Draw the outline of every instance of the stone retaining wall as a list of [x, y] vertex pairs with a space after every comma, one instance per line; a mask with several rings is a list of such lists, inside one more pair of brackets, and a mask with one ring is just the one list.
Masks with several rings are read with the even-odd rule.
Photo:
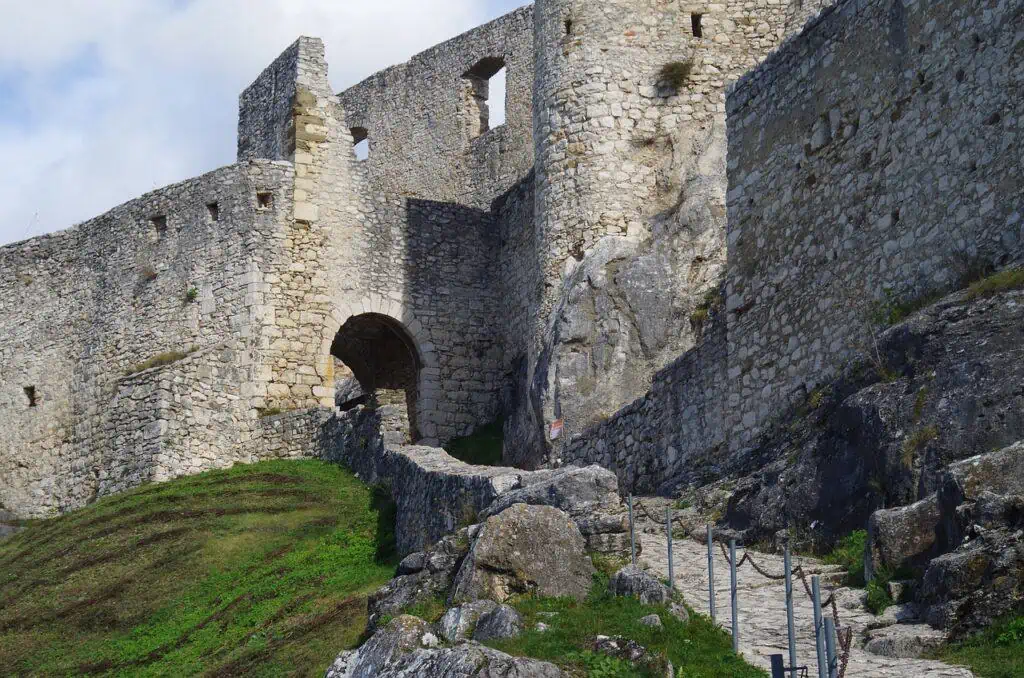
[[651, 389], [642, 397], [618, 411], [608, 419], [587, 429], [567, 442], [562, 451], [561, 464], [583, 465], [596, 463], [615, 472], [618, 476], [620, 491], [638, 494], [669, 494], [678, 485], [703, 480], [701, 475], [714, 466], [717, 458], [724, 459], [727, 448], [725, 427], [726, 371], [726, 342], [724, 317], [711, 318], [698, 345], [655, 374]]
[[1022, 139], [1019, 109], [1024, 78], [1020, 31], [1022, 0], [936, 0], [842, 0], [739, 81], [727, 100], [729, 152], [728, 237], [729, 437], [734, 450], [750, 444], [768, 418], [833, 375], [844, 362], [870, 349], [870, 315], [889, 301], [918, 297], [950, 284], [961, 272], [981, 266], [1024, 260]]

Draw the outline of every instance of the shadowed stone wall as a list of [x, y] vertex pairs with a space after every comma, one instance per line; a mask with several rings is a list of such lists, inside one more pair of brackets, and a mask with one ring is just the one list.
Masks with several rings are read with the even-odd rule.
[[980, 1], [842, 0], [740, 81], [728, 100], [729, 139], [728, 254], [729, 419], [730, 443], [735, 450], [749, 444], [769, 417], [832, 376], [848, 360], [870, 348], [869, 315], [873, 304], [918, 297], [946, 286], [970, 266], [1003, 265], [1024, 258], [1022, 135], [1019, 110], [1024, 76], [1021, 35], [1022, 0]]

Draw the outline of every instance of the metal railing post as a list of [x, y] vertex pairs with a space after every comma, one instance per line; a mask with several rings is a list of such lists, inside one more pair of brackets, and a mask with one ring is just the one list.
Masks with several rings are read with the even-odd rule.
[[812, 578], [812, 590], [814, 614], [815, 636], [818, 670], [819, 678], [827, 678], [825, 649], [824, 644], [820, 588], [819, 577], [815, 574]]
[[838, 678], [839, 670], [837, 653], [836, 648], [837, 642], [834, 621], [829, 615], [824, 619], [828, 678]]
[[787, 616], [788, 645], [789, 663], [790, 668], [789, 673], [791, 678], [796, 678], [797, 665], [795, 633], [793, 601], [793, 590], [791, 557], [788, 539], [787, 537], [784, 548], [785, 589]]
[[668, 564], [668, 574], [670, 593], [675, 591], [674, 582], [673, 553], [673, 544], [671, 523], [672, 517], [672, 510], [670, 505], [666, 509], [666, 530], [667, 542]]
[[735, 653], [739, 654], [738, 607], [737, 574], [736, 547], [735, 539], [731, 539], [729, 543], [730, 557], [731, 602], [732, 620], [732, 631], [733, 649]]
[[636, 564], [635, 539], [634, 517], [633, 504], [633, 496], [631, 493], [628, 498], [628, 511], [630, 536], [631, 558], [631, 564], [635, 566]]
[[715, 597], [714, 574], [713, 541], [713, 527], [709, 523], [707, 526], [707, 542], [708, 564], [709, 588], [709, 609], [712, 622], [716, 624], [716, 608]]

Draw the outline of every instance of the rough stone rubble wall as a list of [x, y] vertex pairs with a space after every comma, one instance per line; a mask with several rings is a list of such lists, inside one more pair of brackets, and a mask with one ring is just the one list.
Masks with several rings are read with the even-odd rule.
[[[580, 434], [596, 413], [612, 411], [645, 393], [653, 373], [693, 346], [695, 336], [687, 318], [705, 291], [715, 286], [724, 263], [725, 201], [725, 88], [817, 10], [822, 2], [734, 2], [707, 4], [632, 0], [627, 1], [539, 0], [535, 10], [536, 80], [534, 90], [534, 138], [536, 161], [536, 258], [544, 279], [530, 328], [523, 328], [530, 344], [526, 372], [516, 380], [516, 407], [505, 433], [516, 463], [533, 465], [561, 455], [562, 440], [547, 441], [550, 423], [561, 418], [568, 436]], [[690, 72], [678, 88], [665, 81], [660, 70], [672, 62], [687, 63]]]
[[[524, 7], [416, 55], [407, 62], [382, 71], [339, 94], [349, 127], [368, 130], [369, 156], [362, 164], [374, 193], [456, 203], [483, 209], [527, 174], [533, 167], [531, 136], [531, 90], [534, 76], [532, 19], [533, 7]], [[485, 59], [502, 59], [506, 68], [506, 122], [472, 139], [469, 123], [473, 115], [466, 104], [464, 75]]]
[[723, 415], [728, 390], [726, 380], [726, 341], [724, 317], [720, 315], [710, 321], [698, 345], [655, 374], [648, 392], [607, 419], [592, 426], [566, 443], [561, 452], [560, 463], [566, 465], [582, 465], [597, 464], [616, 473], [620, 491], [638, 494], [670, 494], [677, 486], [702, 480], [696, 469], [705, 469], [728, 449]]
[[[528, 6], [446, 42], [371, 77], [338, 95], [346, 129], [361, 128], [368, 130], [369, 158], [356, 164], [350, 189], [365, 208], [354, 268], [359, 271], [358, 296], [337, 295], [354, 310], [381, 300], [389, 315], [408, 328], [425, 359], [418, 390], [416, 419], [422, 436], [431, 442], [469, 433], [479, 425], [492, 421], [501, 411], [507, 368], [504, 348], [507, 317], [503, 301], [512, 288], [504, 281], [503, 217], [491, 210], [493, 199], [521, 181], [532, 169], [530, 89], [533, 81], [532, 8]], [[464, 74], [485, 59], [502, 59], [507, 69], [506, 122], [473, 139], [468, 131]], [[339, 148], [338, 154], [353, 155]]]
[[[146, 460], [161, 452], [181, 460], [183, 469], [200, 464], [190, 450], [208, 450], [224, 440], [218, 413], [231, 408], [230, 426], [238, 441], [245, 438], [247, 408], [199, 394], [179, 400], [151, 395], [164, 374], [176, 372], [186, 377], [195, 359], [133, 376], [123, 376], [137, 365], [164, 352], [206, 351], [232, 337], [232, 387], [236, 394], [251, 387], [259, 372], [247, 349], [256, 343], [253, 319], [259, 312], [257, 300], [249, 294], [251, 253], [259, 241], [251, 227], [259, 210], [256, 189], [276, 192], [278, 200], [260, 216], [273, 221], [288, 204], [280, 188], [290, 169], [275, 163], [256, 161], [232, 166], [148, 194], [68, 230], [0, 248], [0, 336], [0, 406], [5, 422], [0, 438], [0, 504], [21, 515], [41, 515], [81, 505], [98, 494], [125, 489], [147, 477]], [[170, 420], [160, 412], [174, 402], [193, 442], [165, 440]], [[35, 406], [30, 406], [28, 387], [34, 389]], [[193, 286], [198, 294], [193, 301], [186, 296]], [[162, 448], [154, 447], [157, 435], [163, 437]]]
[[1024, 248], [1021, 102], [1024, 71], [1020, 25], [1022, 0], [941, 1], [843, 0], [739, 82], [728, 101], [729, 139], [728, 247], [729, 431], [733, 449], [748, 446], [769, 417], [834, 374], [843, 363], [870, 346], [868, 311], [888, 293], [898, 300], [915, 297], [947, 285], [966, 262], [1004, 264], [1021, 259]]

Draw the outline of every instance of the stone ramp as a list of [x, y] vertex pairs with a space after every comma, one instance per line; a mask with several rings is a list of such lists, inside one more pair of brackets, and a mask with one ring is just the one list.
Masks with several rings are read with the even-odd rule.
[[[746, 564], [738, 571], [740, 651], [749, 662], [770, 671], [769, 655], [780, 653], [788, 658], [784, 580], [768, 579]], [[852, 678], [870, 677], [929, 678], [971, 678], [975, 675], [965, 668], [950, 666], [937, 661], [916, 659], [895, 659], [874, 655], [861, 649], [862, 638], [869, 625], [879, 619], [862, 608], [857, 596], [850, 589], [837, 590], [841, 625], [853, 628], [853, 648], [845, 676]], [[672, 544], [675, 586], [698, 613], [708, 614], [708, 579], [706, 545], [691, 539], [675, 539]], [[800, 666], [808, 665], [808, 676], [817, 676], [813, 623], [813, 607], [799, 580], [794, 580], [795, 622], [797, 637], [797, 659]], [[717, 621], [726, 630], [731, 629], [730, 576], [728, 563], [716, 543], [714, 560]], [[642, 545], [641, 564], [665, 579], [669, 575], [664, 531], [652, 532], [638, 533], [638, 539]], [[801, 565], [807, 573], [822, 573], [822, 595], [826, 600], [831, 591], [826, 575], [832, 569], [811, 558], [794, 558], [793, 566]], [[756, 562], [767, 572], [780, 574], [784, 571], [782, 555], [756, 553]], [[742, 558], [742, 549], [737, 549], [738, 557]]]

